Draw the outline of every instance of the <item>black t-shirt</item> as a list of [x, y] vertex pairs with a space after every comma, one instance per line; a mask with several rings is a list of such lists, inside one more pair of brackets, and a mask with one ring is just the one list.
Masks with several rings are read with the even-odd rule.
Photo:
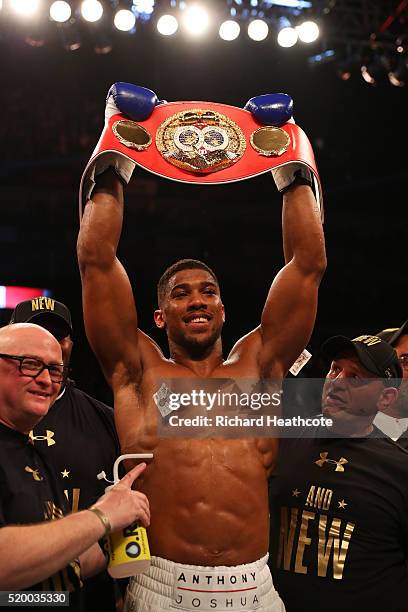
[[72, 511], [88, 508], [102, 495], [108, 483], [97, 479], [98, 472], [105, 471], [108, 478], [112, 478], [112, 469], [114, 461], [120, 453], [118, 441], [114, 424], [113, 410], [109, 407], [75, 387], [73, 381], [68, 381], [63, 395], [56, 401], [47, 414], [35, 427], [31, 436], [35, 446], [47, 457], [60, 480], [60, 484], [68, 499]]
[[405, 449], [408, 450], [408, 429], [407, 428], [401, 435], [396, 442], [398, 444]]
[[[69, 511], [67, 501], [60, 488], [52, 470], [31, 442], [28, 436], [0, 424], [0, 528], [8, 525], [41, 523], [47, 520], [52, 520], [60, 518]], [[39, 590], [58, 591], [62, 590], [73, 591], [81, 587], [79, 562], [76, 560], [52, 576], [40, 583], [31, 586], [28, 590]], [[1, 562], [6, 563], [7, 559], [3, 557]]]
[[[71, 510], [75, 512], [89, 507], [103, 494], [108, 483], [97, 479], [97, 474], [104, 470], [108, 479], [112, 479], [112, 470], [114, 461], [121, 453], [114, 423], [113, 409], [75, 387], [74, 381], [68, 380], [63, 395], [56, 401], [47, 414], [36, 426], [31, 435], [36, 448], [40, 448], [56, 471], [60, 485], [68, 499]], [[84, 607], [87, 612], [96, 609], [100, 612], [115, 612], [115, 594], [112, 580], [106, 571], [84, 581]]]
[[376, 430], [365, 438], [332, 438], [322, 429], [316, 429], [314, 438], [281, 439], [277, 472], [270, 481], [271, 532], [270, 563], [276, 587], [285, 604], [287, 612], [299, 612], [305, 610], [339, 612], [359, 610], [402, 612], [408, 611], [408, 581], [406, 564], [408, 547], [408, 452]]

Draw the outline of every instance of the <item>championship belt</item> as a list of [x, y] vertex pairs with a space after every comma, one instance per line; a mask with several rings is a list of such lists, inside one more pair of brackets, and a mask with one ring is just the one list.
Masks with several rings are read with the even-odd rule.
[[84, 204], [82, 193], [96, 162], [102, 166], [115, 165], [109, 161], [118, 156], [131, 160], [149, 172], [174, 181], [212, 185], [244, 180], [292, 162], [303, 164], [311, 171], [314, 178], [316, 199], [322, 201], [321, 186], [312, 148], [306, 134], [291, 120], [280, 127], [261, 124], [249, 111], [233, 106], [210, 102], [171, 102], [157, 105], [148, 119], [136, 122], [119, 113], [110, 117], [105, 126], [99, 141], [83, 174], [80, 187], [80, 205]]

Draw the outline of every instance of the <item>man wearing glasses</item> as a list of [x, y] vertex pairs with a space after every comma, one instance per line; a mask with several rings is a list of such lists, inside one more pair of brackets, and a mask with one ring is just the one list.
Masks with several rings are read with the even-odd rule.
[[[38, 447], [52, 465], [73, 512], [86, 508], [104, 493], [106, 482], [97, 479], [97, 474], [103, 471], [111, 475], [113, 463], [120, 453], [119, 445], [114, 424], [113, 412], [111, 408], [80, 390], [70, 378], [66, 378], [63, 382], [57, 398], [47, 414], [30, 434], [31, 441]], [[54, 299], [43, 296], [17, 303], [11, 317], [11, 323], [34, 323], [48, 330], [58, 341], [61, 347], [63, 363], [68, 371], [73, 345], [73, 331], [71, 313], [65, 304]], [[98, 608], [99, 612], [110, 612], [115, 609], [115, 594], [113, 581], [106, 571], [85, 581], [84, 586], [85, 610]]]
[[398, 356], [403, 372], [403, 378], [398, 397], [396, 402], [385, 412], [381, 410], [377, 413], [374, 423], [381, 431], [393, 439], [393, 440], [405, 445], [408, 441], [408, 319], [398, 328], [391, 328], [385, 329], [376, 335], [389, 343], [395, 350]]
[[130, 472], [121, 481], [86, 510], [64, 517], [68, 509], [65, 497], [51, 467], [36, 446], [32, 444], [28, 434], [45, 415], [56, 398], [66, 375], [66, 369], [62, 361], [60, 344], [47, 330], [33, 324], [17, 324], [0, 328], [0, 559], [0, 592], [25, 589], [33, 591], [70, 591], [70, 609], [79, 609], [81, 577], [103, 570], [105, 559], [97, 542], [112, 530], [124, 528], [137, 519], [147, 526], [150, 519], [148, 500], [144, 495], [131, 489], [134, 480], [144, 469], [144, 463]]

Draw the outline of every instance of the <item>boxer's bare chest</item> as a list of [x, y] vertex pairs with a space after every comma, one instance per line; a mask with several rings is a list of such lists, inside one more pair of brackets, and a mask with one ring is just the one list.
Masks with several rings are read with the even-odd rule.
[[189, 394], [194, 389], [198, 392], [200, 386], [209, 393], [244, 378], [257, 377], [256, 368], [249, 369], [227, 364], [214, 369], [210, 376], [202, 377], [185, 368], [166, 362], [149, 369], [144, 376], [140, 390], [133, 389], [115, 404], [115, 417], [123, 454], [153, 452], [153, 458], [140, 482], [140, 487], [150, 500], [152, 520], [149, 536], [153, 553], [178, 562], [202, 565], [233, 565], [255, 560], [267, 551], [268, 513], [267, 478], [276, 461], [277, 440], [269, 438], [237, 438], [201, 436], [192, 428], [187, 436], [180, 436], [178, 432], [162, 432], [161, 423], [169, 417], [170, 403], [169, 394]]

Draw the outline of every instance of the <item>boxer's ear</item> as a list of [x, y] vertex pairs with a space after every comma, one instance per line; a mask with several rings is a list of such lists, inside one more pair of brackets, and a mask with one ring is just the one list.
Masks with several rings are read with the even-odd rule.
[[154, 319], [156, 326], [160, 329], [165, 329], [166, 325], [164, 314], [162, 310], [158, 309], [154, 311]]

